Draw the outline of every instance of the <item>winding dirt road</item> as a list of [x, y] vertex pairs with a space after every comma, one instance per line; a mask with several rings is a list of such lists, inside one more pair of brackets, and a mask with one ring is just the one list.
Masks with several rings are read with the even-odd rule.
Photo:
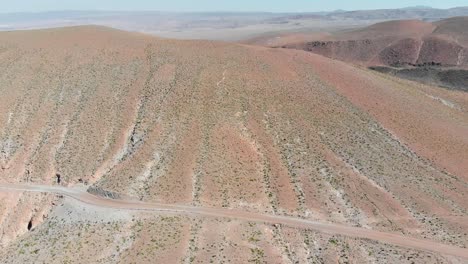
[[381, 232], [373, 230], [329, 223], [325, 223], [307, 220], [298, 218], [264, 214], [227, 209], [197, 207], [178, 205], [147, 203], [139, 201], [125, 200], [113, 200], [95, 196], [81, 189], [61, 187], [57, 186], [34, 185], [18, 184], [0, 184], [0, 191], [17, 191], [40, 192], [60, 194], [77, 200], [90, 205], [101, 207], [119, 209], [119, 210], [162, 211], [188, 215], [198, 215], [212, 217], [230, 218], [240, 220], [273, 224], [280, 224], [293, 227], [315, 230], [321, 232], [358, 238], [373, 240], [398, 246], [414, 249], [439, 253], [468, 259], [468, 249], [447, 245], [428, 240], [414, 238], [392, 233]]

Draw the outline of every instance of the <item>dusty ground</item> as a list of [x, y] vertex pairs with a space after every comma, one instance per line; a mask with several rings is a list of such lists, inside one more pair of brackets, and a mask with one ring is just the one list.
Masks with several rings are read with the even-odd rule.
[[[364, 228], [353, 227], [346, 225], [334, 224], [317, 221], [313, 221], [296, 217], [281, 216], [270, 214], [258, 213], [235, 209], [228, 209], [168, 204], [155, 203], [138, 201], [130, 199], [118, 197], [109, 198], [109, 195], [97, 193], [90, 194], [90, 189], [70, 188], [59, 186], [36, 185], [30, 184], [1, 184], [0, 189], [3, 191], [22, 191], [46, 193], [51, 193], [66, 196], [79, 202], [85, 207], [90, 206], [105, 209], [112, 209], [116, 212], [136, 212], [140, 211], [153, 212], [158, 214], [167, 213], [178, 215], [193, 215], [205, 217], [219, 218], [223, 218], [227, 220], [238, 220], [257, 223], [263, 223], [272, 225], [276, 227], [281, 226], [312, 230], [333, 235], [341, 235], [353, 238], [367, 239], [401, 247], [426, 251], [468, 259], [468, 250], [461, 248], [435, 242], [425, 239], [418, 239], [392, 233], [381, 232]], [[31, 221], [28, 225], [28, 230], [33, 229]]]
[[[78, 27], [62, 29], [0, 33], [0, 91], [3, 96], [0, 106], [0, 181], [55, 185], [60, 174], [61, 185], [73, 186], [85, 183], [143, 201], [205, 207], [224, 208], [296, 217], [399, 234], [462, 248], [467, 248], [467, 208], [468, 98], [466, 93], [445, 90], [401, 80], [302, 51], [202, 41], [163, 40], [148, 36], [96, 27]], [[303, 229], [233, 220], [118, 212], [85, 207], [52, 195], [2, 193], [0, 227], [2, 231], [0, 262], [141, 262], [158, 259], [168, 262], [315, 262], [464, 262], [456, 257], [399, 248], [371, 241], [324, 234]]]
[[[455, 248], [454, 254], [460, 254], [460, 257], [434, 254], [429, 251], [420, 252], [405, 248], [394, 247], [390, 244], [381, 244], [374, 240], [361, 239], [337, 234], [309, 229], [305, 225], [301, 228], [290, 227], [286, 224], [263, 224], [255, 220], [249, 221], [248, 214], [239, 214], [241, 220], [229, 217], [222, 217], [222, 210], [216, 210], [221, 216], [199, 217], [195, 215], [166, 212], [153, 213], [134, 210], [127, 210], [123, 208], [157, 208], [147, 204], [139, 204], [135, 202], [132, 207], [126, 207], [132, 204], [125, 201], [115, 201], [95, 199], [90, 203], [87, 197], [77, 193], [86, 203], [67, 198], [58, 201], [60, 206], [49, 216], [46, 223], [34, 229], [20, 241], [10, 244], [0, 256], [2, 263], [36, 262], [59, 263], [145, 263], [153, 261], [200, 263], [212, 262], [227, 263], [244, 263], [248, 262], [259, 263], [296, 263], [317, 262], [326, 263], [331, 261], [348, 262], [358, 261], [364, 257], [371, 262], [390, 263], [394, 261], [413, 263], [444, 262], [461, 263], [468, 255], [468, 250]], [[440, 248], [439, 246], [431, 247], [431, 242], [423, 241], [419, 244], [426, 248]], [[393, 241], [405, 244], [407, 240], [395, 237]], [[104, 204], [121, 209], [105, 209]], [[410, 242], [406, 244], [415, 246], [419, 243]]]

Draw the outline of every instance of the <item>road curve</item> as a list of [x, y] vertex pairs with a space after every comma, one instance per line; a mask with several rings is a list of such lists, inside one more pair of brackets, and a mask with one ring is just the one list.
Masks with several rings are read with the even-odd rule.
[[275, 224], [280, 224], [293, 227], [314, 230], [326, 233], [373, 240], [398, 246], [414, 249], [439, 253], [468, 259], [468, 249], [461, 248], [440, 243], [434, 241], [409, 237], [398, 234], [383, 232], [367, 229], [336, 224], [313, 221], [298, 218], [257, 213], [241, 211], [242, 210], [197, 207], [180, 205], [149, 203], [139, 201], [125, 200], [112, 200], [92, 195], [85, 191], [78, 189], [55, 186], [20, 184], [0, 184], [0, 191], [17, 191], [40, 192], [60, 194], [94, 206], [124, 210], [149, 211], [164, 211], [188, 215], [194, 214], [203, 216], [227, 218], [248, 221]]

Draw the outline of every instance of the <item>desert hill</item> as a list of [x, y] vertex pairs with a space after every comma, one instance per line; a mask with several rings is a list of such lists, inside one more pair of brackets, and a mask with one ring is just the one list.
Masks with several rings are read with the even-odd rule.
[[468, 17], [456, 17], [447, 19], [434, 23], [436, 26], [435, 31], [434, 29], [433, 34], [443, 35], [450, 36], [453, 40], [458, 42], [466, 46], [468, 45], [468, 32], [466, 29], [468, 26]]
[[[429, 240], [463, 249], [467, 247], [468, 215], [468, 163], [468, 94], [401, 80], [300, 50], [270, 48], [219, 42], [170, 40], [94, 26], [84, 26], [31, 31], [0, 32], [0, 183], [38, 184], [97, 190], [137, 201], [207, 208], [234, 209], [345, 225]], [[0, 262], [93, 263], [97, 262], [144, 263], [157, 259], [164, 263], [183, 262], [234, 262], [305, 263], [338, 261], [347, 262], [464, 262], [455, 256], [394, 246], [375, 241], [284, 226], [192, 214], [160, 213], [104, 209], [52, 194], [35, 194], [11, 190], [0, 192]], [[418, 22], [410, 22], [419, 29], [433, 26]]]
[[467, 17], [456, 17], [432, 23], [415, 20], [392, 21], [379, 23], [362, 29], [339, 33], [324, 38], [306, 42], [285, 44], [282, 47], [306, 50], [340, 60], [367, 65], [384, 65], [388, 66], [411, 65], [435, 65], [464, 67], [468, 66], [468, 50], [466, 29], [467, 25]]

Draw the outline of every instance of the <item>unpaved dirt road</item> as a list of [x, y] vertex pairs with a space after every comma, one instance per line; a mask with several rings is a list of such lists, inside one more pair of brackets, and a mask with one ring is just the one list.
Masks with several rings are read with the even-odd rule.
[[198, 215], [212, 217], [228, 218], [247, 221], [284, 225], [292, 227], [315, 230], [321, 232], [365, 239], [369, 239], [402, 247], [439, 253], [468, 259], [468, 249], [461, 248], [443, 244], [429, 240], [413, 238], [397, 234], [376, 231], [368, 229], [347, 226], [343, 225], [313, 221], [297, 218], [241, 211], [228, 209], [195, 207], [180, 205], [149, 203], [139, 201], [125, 200], [112, 200], [92, 195], [82, 189], [53, 186], [21, 184], [0, 184], [0, 191], [17, 191], [40, 192], [60, 194], [94, 206], [117, 209], [121, 210], [152, 211], [158, 212], [163, 211], [188, 215]]

